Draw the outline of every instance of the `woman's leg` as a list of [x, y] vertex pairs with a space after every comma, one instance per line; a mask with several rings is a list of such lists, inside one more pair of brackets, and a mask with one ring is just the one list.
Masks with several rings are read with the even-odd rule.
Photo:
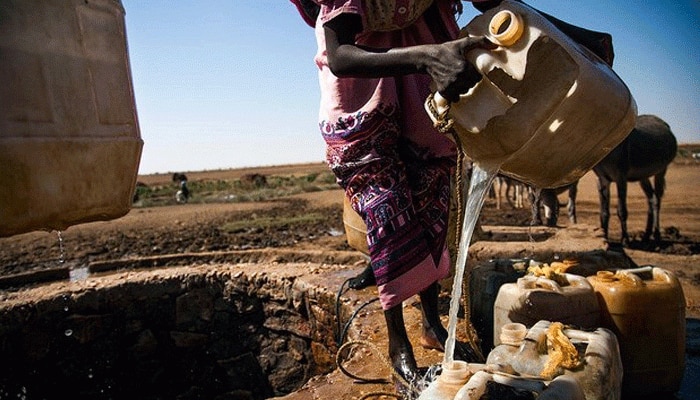
[[394, 370], [409, 382], [417, 377], [418, 370], [411, 344], [406, 331], [403, 314], [403, 307], [401, 303], [384, 311], [385, 318], [388, 331], [389, 347], [389, 354]]
[[447, 339], [448, 333], [441, 323], [439, 315], [438, 303], [439, 287], [437, 281], [420, 293], [422, 315], [422, 328], [421, 345], [426, 348], [433, 349], [444, 350], [444, 345]]

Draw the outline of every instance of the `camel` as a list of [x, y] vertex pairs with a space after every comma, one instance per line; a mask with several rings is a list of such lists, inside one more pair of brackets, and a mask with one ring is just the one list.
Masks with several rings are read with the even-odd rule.
[[[610, 186], [613, 181], [616, 185], [618, 195], [617, 214], [620, 220], [621, 234], [621, 243], [624, 247], [629, 245], [629, 236], [627, 228], [627, 221], [628, 213], [626, 200], [627, 194], [627, 183], [638, 181], [648, 201], [647, 223], [642, 241], [647, 243], [653, 234], [654, 242], [660, 242], [660, 230], [659, 215], [661, 203], [665, 187], [665, 176], [668, 166], [675, 157], [677, 152], [677, 141], [668, 124], [659, 117], [652, 115], [639, 115], [636, 121], [636, 125], [626, 139], [614, 149], [602, 160], [593, 169], [598, 179], [598, 187], [600, 202], [600, 224], [605, 242], [608, 243], [608, 231], [610, 215], [609, 205], [610, 201]], [[649, 180], [652, 176], [654, 180], [654, 184]]]

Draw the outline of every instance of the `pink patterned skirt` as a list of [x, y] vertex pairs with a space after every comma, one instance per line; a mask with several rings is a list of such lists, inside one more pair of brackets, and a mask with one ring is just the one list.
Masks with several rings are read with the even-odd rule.
[[453, 157], [430, 157], [431, 152], [407, 140], [400, 132], [400, 112], [397, 106], [381, 104], [370, 112], [361, 111], [333, 121], [323, 121], [320, 126], [327, 144], [327, 160], [355, 209], [363, 218], [367, 226], [369, 252], [382, 306], [385, 310], [397, 305], [449, 274], [450, 259], [446, 244], [450, 191], [450, 175], [455, 161]]

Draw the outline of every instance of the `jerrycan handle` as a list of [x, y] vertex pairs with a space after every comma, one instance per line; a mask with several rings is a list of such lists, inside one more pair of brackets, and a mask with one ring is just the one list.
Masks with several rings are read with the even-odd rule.
[[[489, 23], [487, 38], [492, 42], [500, 46], [507, 47], [511, 46], [517, 42], [521, 37], [525, 28], [525, 24], [522, 17], [518, 14], [509, 10], [501, 10], [494, 15]], [[433, 104], [438, 112], [437, 115], [442, 111], [446, 112], [449, 111], [450, 101], [445, 98], [442, 94], [436, 91], [432, 96]]]
[[565, 273], [566, 280], [571, 287], [587, 289], [590, 288], [592, 291], [592, 287], [590, 283], [587, 278], [579, 275], [573, 274]]
[[619, 271], [623, 271], [626, 273], [638, 274], [649, 273], [653, 271], [653, 267], [649, 265], [650, 266], [645, 266], [637, 268], [626, 269], [622, 269]]
[[451, 102], [437, 91], [430, 94], [426, 100], [425, 105], [426, 110], [428, 111], [433, 122], [434, 127], [441, 133], [446, 134], [450, 133], [454, 125], [454, 120], [448, 116], [451, 106]]
[[644, 285], [644, 279], [638, 275], [648, 273], [653, 273], [653, 267], [649, 266], [645, 266], [647, 267], [643, 267], [632, 269], [621, 269], [616, 272], [616, 275], [623, 277], [629, 281], [629, 282], [635, 286], [640, 286]]
[[663, 281], [669, 284], [673, 284], [679, 286], [680, 286], [680, 282], [678, 281], [678, 277], [670, 271], [658, 267], [648, 266], [652, 271], [653, 279], [659, 281]]
[[557, 293], [562, 293], [563, 291], [560, 285], [554, 280], [542, 277], [526, 276], [518, 279], [517, 284], [518, 289], [523, 290], [542, 289], [550, 291]]
[[457, 393], [454, 398], [456, 400], [473, 400], [480, 399], [486, 392], [488, 382], [494, 382], [522, 390], [527, 391], [534, 392], [539, 394], [545, 390], [546, 386], [544, 382], [538, 380], [528, 379], [523, 379], [512, 376], [489, 372], [481, 370], [476, 372], [462, 388]]

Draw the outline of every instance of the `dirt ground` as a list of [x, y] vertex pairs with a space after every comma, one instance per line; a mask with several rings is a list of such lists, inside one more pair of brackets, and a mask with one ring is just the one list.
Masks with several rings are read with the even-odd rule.
[[[62, 242], [56, 232], [33, 232], [0, 239], [0, 275], [5, 276], [65, 266], [78, 267], [97, 262], [173, 254], [255, 249], [286, 248], [305, 250], [349, 250], [343, 230], [342, 213], [342, 192], [337, 190], [301, 194], [271, 201], [252, 203], [188, 204], [147, 208], [134, 207], [125, 217], [110, 221], [88, 223], [71, 227], [61, 233]], [[700, 190], [700, 162], [689, 161], [672, 164], [667, 174], [667, 186], [661, 209], [662, 243], [649, 248], [639, 241], [646, 221], [646, 200], [637, 183], [630, 184], [628, 197], [629, 217], [628, 222], [632, 243], [625, 251], [637, 265], [651, 264], [674, 272], [680, 279], [686, 299], [686, 318], [700, 318]], [[577, 207], [578, 222], [575, 226], [567, 220], [564, 209], [560, 212], [559, 227], [527, 229], [530, 219], [530, 208], [514, 209], [507, 205], [497, 211], [494, 199], [487, 199], [480, 217], [486, 236], [471, 247], [486, 252], [498, 252], [514, 259], [534, 250], [532, 232], [545, 233], [548, 239], [537, 244], [539, 249], [560, 249], [576, 243], [587, 243], [581, 251], [604, 247], [598, 227], [599, 207], [595, 176], [589, 172], [579, 183]], [[321, 171], [327, 166], [320, 164], [205, 172], [188, 172], [189, 180], [237, 178], [246, 173], [270, 174]], [[328, 217], [311, 223], [267, 224], [233, 231], [221, 229], [226, 224], [234, 221], [283, 219], [311, 213], [320, 213]], [[149, 184], [173, 184], [170, 174], [139, 176], [139, 181]], [[619, 240], [619, 224], [615, 215], [611, 219], [611, 240]], [[419, 315], [415, 314], [407, 323], [418, 326]], [[616, 192], [613, 187], [613, 215], [616, 204]], [[588, 243], [580, 241], [582, 235], [587, 236]], [[566, 202], [565, 195], [560, 195], [560, 202]]]
[[[92, 262], [169, 254], [271, 248], [348, 250], [342, 222], [342, 193], [338, 190], [302, 194], [272, 201], [248, 203], [190, 204], [145, 208], [135, 207], [125, 216], [116, 220], [76, 225], [61, 232], [62, 244], [56, 232], [33, 232], [0, 239], [0, 275], [6, 275], [61, 266], [85, 266]], [[632, 243], [626, 251], [637, 264], [651, 264], [671, 270], [680, 278], [687, 298], [689, 316], [700, 317], [700, 195], [700, 162], [672, 163], [667, 175], [667, 187], [661, 210], [662, 243], [649, 249], [639, 241], [646, 219], [646, 200], [637, 183], [630, 184], [628, 196], [629, 218], [628, 222]], [[498, 242], [522, 241], [526, 249], [528, 238], [509, 238], [501, 232], [517, 227], [526, 227], [530, 220], [529, 208], [514, 209], [507, 204], [497, 211], [494, 199], [487, 199], [479, 220], [488, 234], [486, 246], [506, 249], [513, 245]], [[589, 173], [580, 180], [577, 201], [578, 230], [588, 229], [592, 236], [599, 239], [599, 205], [594, 174]], [[203, 172], [188, 172], [190, 181], [209, 179], [235, 179], [246, 173], [275, 174], [309, 173], [326, 169], [325, 165], [321, 163]], [[328, 217], [313, 222], [255, 226], [234, 231], [222, 230], [223, 225], [233, 221], [283, 219], [311, 213], [320, 213]], [[139, 176], [139, 181], [149, 184], [172, 184], [170, 174]], [[548, 238], [545, 247], [558, 248], [568, 239], [565, 233]], [[619, 240], [619, 222], [614, 214], [610, 221], [611, 241]], [[562, 209], [557, 232], [573, 228]], [[612, 214], [616, 205], [616, 192], [613, 185]], [[566, 195], [560, 195], [560, 202], [566, 202]]]

